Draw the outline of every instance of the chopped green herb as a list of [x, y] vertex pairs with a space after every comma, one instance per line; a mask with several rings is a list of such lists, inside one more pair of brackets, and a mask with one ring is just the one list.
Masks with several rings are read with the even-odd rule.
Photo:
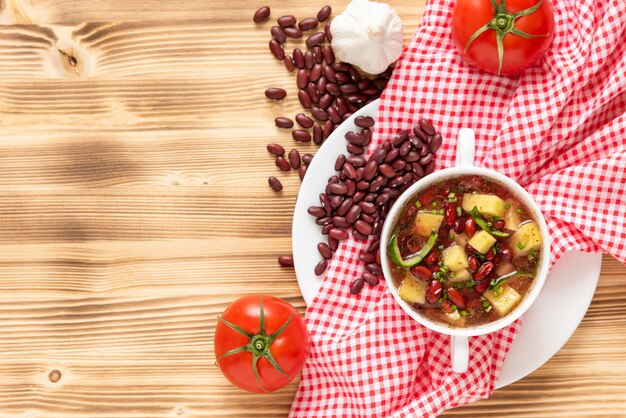
[[444, 263], [443, 265], [443, 261], [440, 261], [436, 264], [440, 267], [443, 267]]
[[436, 207], [437, 206], [437, 202], [432, 202], [431, 206], [432, 204], [432, 207]]
[[453, 312], [457, 310], [458, 309], [456, 305], [452, 305], [451, 308]]
[[469, 288], [473, 287], [473, 283], [472, 285], [471, 281], [467, 281], [465, 284], [465, 287], [469, 289]]
[[532, 261], [536, 256], [537, 255], [535, 251], [530, 251], [527, 257], [527, 259], [530, 261]]
[[516, 211], [516, 213], [520, 214], [524, 211], [520, 208], [517, 208]]
[[519, 241], [517, 244], [517, 248], [521, 249], [525, 248], [526, 244], [522, 241]]
[[438, 299], [438, 303], [441, 303], [443, 301], [443, 297], [441, 297]]
[[496, 297], [500, 296], [498, 295], [500, 294], [496, 291], [498, 290], [494, 290], [493, 292], [493, 296]]
[[454, 192], [450, 192], [448, 195], [449, 200], [450, 199], [452, 199], [456, 198], [456, 196]]
[[463, 288], [463, 283], [457, 283], [453, 286], [457, 289], [459, 289]]
[[420, 201], [418, 201], [420, 200], [416, 201], [414, 205], [415, 205], [416, 208], [420, 208], [422, 205]]
[[487, 308], [490, 306], [489, 302], [485, 302], [487, 301], [483, 302], [482, 306], [486, 309]]
[[452, 231], [450, 231], [449, 235], [449, 239], [452, 240], [454, 240], [455, 236], [454, 232]]
[[484, 302], [485, 300], [486, 302], [486, 299], [483, 295], [482, 297], [481, 295], [480, 300]]
[[439, 250], [443, 250], [444, 249], [444, 245], [440, 245], [437, 247]]
[[506, 203], [505, 205], [505, 209], [509, 209], [510, 208], [510, 204]]
[[495, 290], [499, 293], [497, 294], [501, 294], [503, 291], [503, 290], [502, 286], [500, 286]]
[[462, 215], [462, 210], [460, 206], [457, 206], [456, 210], [458, 218], [459, 217]]
[[456, 273], [455, 272], [451, 272], [449, 276], [451, 278], [452, 278], [456, 277]]
[[465, 310], [461, 310], [460, 313], [460, 315], [465, 317], [466, 315], [467, 317], [467, 311]]
[[448, 266], [444, 265], [445, 266], [441, 267], [441, 272], [445, 274], [449, 273], [450, 270]]
[[495, 245], [493, 248], [492, 246], [492, 252], [495, 254], [497, 254], [497, 249]]

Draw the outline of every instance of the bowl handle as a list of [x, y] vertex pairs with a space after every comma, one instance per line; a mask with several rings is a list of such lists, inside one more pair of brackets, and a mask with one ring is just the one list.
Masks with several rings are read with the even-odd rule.
[[461, 128], [459, 131], [458, 138], [456, 156], [455, 165], [458, 167], [474, 167], [475, 145], [475, 135], [473, 130], [468, 128]]
[[458, 373], [462, 373], [466, 372], [468, 368], [469, 356], [469, 342], [468, 337], [464, 336], [450, 336], [451, 350], [451, 363], [452, 371]]

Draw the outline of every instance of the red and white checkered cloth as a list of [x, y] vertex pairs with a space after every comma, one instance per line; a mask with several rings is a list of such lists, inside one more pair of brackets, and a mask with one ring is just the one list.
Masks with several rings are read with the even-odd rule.
[[[444, 144], [438, 153], [437, 168], [452, 166], [458, 129], [471, 126], [477, 134], [477, 162], [514, 178], [530, 192], [543, 209], [551, 233], [554, 261], [569, 249], [609, 253], [626, 263], [626, 230], [625, 226], [626, 188], [626, 3], [622, 0], [554, 0], [556, 33], [552, 46], [540, 63], [516, 79], [491, 75], [465, 64], [453, 45], [449, 26], [454, 0], [430, 0], [427, 5], [420, 28], [405, 51], [381, 100], [374, 146], [396, 134], [398, 130], [414, 126], [419, 117], [430, 118], [443, 135]], [[292, 408], [290, 417], [328, 417], [332, 416], [373, 417], [435, 416], [450, 408], [490, 396], [505, 355], [518, 330], [518, 323], [492, 335], [470, 338], [470, 369], [462, 375], [450, 370], [448, 338], [416, 324], [395, 302], [385, 285], [364, 288], [359, 296], [349, 294], [349, 284], [364, 270], [357, 258], [365, 246], [351, 239], [338, 250], [319, 293], [305, 315], [313, 343]]]

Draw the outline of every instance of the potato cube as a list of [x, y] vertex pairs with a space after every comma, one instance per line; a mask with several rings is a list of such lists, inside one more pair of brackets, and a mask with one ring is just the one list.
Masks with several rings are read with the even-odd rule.
[[514, 257], [526, 255], [531, 251], [537, 250], [541, 248], [543, 241], [538, 225], [534, 222], [529, 222], [522, 225], [510, 238], [510, 244]]
[[472, 276], [469, 270], [465, 269], [455, 272], [453, 273], [455, 273], [454, 277], [450, 277], [448, 280], [449, 282], [454, 283], [464, 282], [470, 280]]
[[473, 235], [468, 242], [468, 244], [481, 253], [484, 254], [495, 244], [496, 240], [494, 237], [487, 232], [482, 230]]
[[502, 199], [495, 195], [483, 194], [474, 194], [466, 193], [463, 197], [462, 206], [463, 210], [469, 213], [475, 206], [479, 212], [484, 215], [502, 218], [505, 210], [505, 203]]
[[419, 212], [416, 216], [414, 226], [414, 234], [422, 236], [428, 236], [433, 231], [438, 231], [441, 224], [443, 220], [443, 215], [441, 215], [425, 212]]
[[517, 208], [512, 205], [504, 212], [504, 219], [505, 223], [504, 228], [515, 231], [517, 230], [521, 221], [520, 215], [516, 211]]
[[398, 295], [404, 300], [411, 303], [425, 303], [425, 296], [427, 289], [428, 283], [416, 279], [411, 275], [407, 275], [400, 285], [398, 289]]
[[501, 286], [503, 291], [497, 295], [499, 296], [494, 296], [494, 290], [488, 289], [482, 294], [491, 304], [500, 316], [504, 316], [510, 312], [522, 299], [521, 295], [507, 284], [505, 284]]
[[455, 272], [463, 270], [468, 267], [467, 255], [465, 251], [464, 247], [454, 244], [444, 250], [442, 258], [443, 263], [450, 268], [450, 270]]

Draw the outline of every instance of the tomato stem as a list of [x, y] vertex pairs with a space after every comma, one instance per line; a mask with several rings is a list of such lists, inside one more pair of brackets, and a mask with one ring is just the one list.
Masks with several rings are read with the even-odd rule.
[[544, 0], [539, 0], [539, 2], [533, 6], [515, 13], [511, 13], [507, 8], [504, 0], [500, 0], [499, 4], [494, 0], [490, 0], [494, 9], [494, 18], [476, 31], [470, 38], [464, 48], [465, 53], [470, 46], [479, 35], [490, 29], [496, 31], [496, 39], [498, 51], [498, 75], [501, 74], [504, 56], [503, 38], [509, 33], [526, 38], [546, 37], [550, 34], [537, 34], [539, 35], [528, 34], [520, 30], [515, 27], [515, 21], [520, 17], [528, 15], [538, 10]]
[[280, 336], [291, 322], [295, 314], [293, 311], [288, 320], [275, 332], [267, 337], [265, 325], [265, 315], [262, 297], [260, 297], [259, 328], [259, 334], [254, 334], [222, 318], [218, 317], [218, 321], [223, 323], [233, 330], [249, 338], [249, 342], [242, 346], [230, 350], [222, 354], [217, 360], [219, 366], [219, 360], [225, 357], [243, 352], [250, 352], [252, 355], [252, 366], [256, 382], [263, 391], [268, 392], [261, 383], [257, 365], [260, 358], [264, 358], [268, 360], [273, 367], [280, 373], [289, 378], [289, 374], [285, 372], [274, 358], [270, 351], [270, 347], [275, 340]]

